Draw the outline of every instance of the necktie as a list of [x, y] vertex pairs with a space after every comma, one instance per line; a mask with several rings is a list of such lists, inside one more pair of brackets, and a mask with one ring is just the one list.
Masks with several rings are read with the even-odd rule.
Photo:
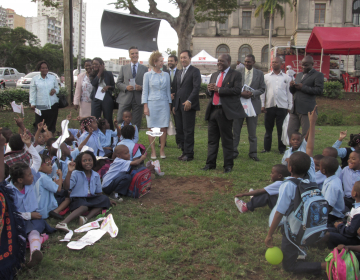
[[181, 79], [181, 83], [183, 80], [183, 78], [186, 72], [186, 68], [184, 68], [182, 72]]
[[176, 70], [170, 70], [171, 72], [171, 82], [173, 82], [174, 75], [174, 71]]
[[132, 75], [134, 79], [136, 76], [136, 66], [134, 63], [133, 68]]
[[249, 85], [250, 79], [250, 71], [247, 71], [245, 79], [245, 84], [249, 86], [251, 85]]
[[[216, 105], [220, 104], [219, 103], [219, 98], [220, 100], [219, 94], [218, 92], [214, 92], [213, 100], [213, 104]], [[219, 89], [222, 85], [224, 74], [225, 72], [221, 72], [221, 75], [218, 81], [217, 86]]]

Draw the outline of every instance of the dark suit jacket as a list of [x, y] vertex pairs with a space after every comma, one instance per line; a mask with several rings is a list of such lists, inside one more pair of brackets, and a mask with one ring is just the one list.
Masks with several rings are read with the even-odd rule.
[[173, 101], [173, 105], [175, 106], [175, 110], [178, 110], [183, 103], [188, 100], [191, 102], [191, 110], [200, 111], [199, 94], [201, 82], [201, 75], [199, 69], [194, 67], [195, 66], [190, 65], [184, 76], [182, 83], [181, 80], [181, 75], [183, 70], [178, 71], [174, 79], [175, 80], [174, 87], [175, 97]]
[[176, 81], [176, 76], [177, 74], [180, 70], [176, 68], [176, 70], [174, 76], [173, 82], [171, 82], [171, 76], [170, 69], [165, 72], [169, 73], [170, 77], [170, 87], [171, 93], [174, 93], [175, 91], [174, 92], [175, 88], [174, 89]]
[[[112, 72], [108, 71], [104, 71], [104, 81], [106, 85], [106, 86], [110, 86], [113, 87], [106, 92], [110, 94], [111, 96], [112, 94], [112, 92], [115, 87], [115, 83], [114, 78]], [[93, 78], [91, 82], [93, 86], [93, 89], [90, 97], [93, 101], [94, 100], [98, 87], [99, 83], [99, 79], [97, 75], [95, 78]]]
[[[253, 68], [253, 76], [251, 84], [249, 86], [256, 91], [253, 92], [253, 96], [251, 99], [252, 104], [257, 115], [261, 114], [261, 104], [260, 95], [265, 93], [266, 85], [264, 81], [264, 75], [262, 71], [257, 69]], [[240, 72], [242, 76], [242, 86], [244, 85], [245, 77], [245, 67], [234, 70]], [[240, 118], [244, 118], [247, 117], [246, 113], [243, 111]]]
[[324, 80], [324, 75], [320, 72], [313, 69], [302, 79], [304, 73], [297, 74], [295, 81], [297, 84], [302, 83], [302, 89], [298, 90], [294, 87], [290, 87], [290, 91], [294, 97], [293, 107], [291, 113], [307, 114], [313, 110], [316, 104], [316, 96], [323, 94]]
[[[242, 77], [239, 72], [232, 69], [229, 70], [225, 77], [219, 90], [219, 95], [221, 100], [221, 104], [224, 112], [227, 119], [230, 120], [241, 118], [241, 113], [244, 113], [244, 109], [240, 102], [240, 97], [242, 86]], [[205, 120], [209, 120], [212, 106], [214, 91], [208, 91], [207, 89], [206, 94], [211, 97], [206, 110], [205, 116]], [[210, 81], [210, 83], [216, 83], [217, 78], [221, 71], [219, 71], [212, 74]]]

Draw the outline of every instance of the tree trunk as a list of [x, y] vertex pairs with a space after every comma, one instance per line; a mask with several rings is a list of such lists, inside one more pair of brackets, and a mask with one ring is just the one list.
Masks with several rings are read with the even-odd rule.
[[270, 73], [271, 61], [271, 53], [272, 37], [272, 14], [270, 14], [269, 23], [269, 43], [268, 47], [269, 45], [268, 54], [268, 69]]

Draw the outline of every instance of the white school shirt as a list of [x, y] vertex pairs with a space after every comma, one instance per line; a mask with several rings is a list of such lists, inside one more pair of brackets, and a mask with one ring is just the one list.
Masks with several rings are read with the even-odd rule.
[[266, 87], [265, 94], [260, 96], [261, 100], [261, 106], [267, 108], [276, 107], [291, 110], [293, 105], [293, 98], [291, 93], [289, 89], [290, 87], [291, 78], [287, 75], [282, 72], [282, 71], [278, 74], [276, 74], [272, 71], [264, 76]]

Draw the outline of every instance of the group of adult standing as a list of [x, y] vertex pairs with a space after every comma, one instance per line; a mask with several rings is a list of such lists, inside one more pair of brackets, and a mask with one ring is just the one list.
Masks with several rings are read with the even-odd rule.
[[[208, 154], [206, 164], [203, 170], [215, 169], [220, 138], [224, 155], [224, 173], [231, 172], [235, 159], [239, 154], [238, 148], [242, 126], [246, 120], [249, 143], [249, 157], [255, 161], [259, 161], [257, 154], [257, 139], [256, 132], [258, 117], [261, 112], [265, 113], [265, 132], [263, 153], [271, 151], [273, 126], [276, 122], [278, 138], [278, 151], [283, 154], [286, 147], [281, 140], [283, 122], [287, 114], [290, 113], [288, 136], [302, 128], [302, 136], [304, 137], [309, 127], [307, 113], [313, 110], [316, 104], [315, 97], [323, 92], [324, 75], [313, 69], [314, 62], [312, 56], [306, 56], [302, 62], [303, 72], [297, 75], [295, 81], [290, 77], [281, 71], [283, 61], [278, 56], [272, 60], [272, 71], [264, 76], [263, 72], [254, 68], [255, 58], [252, 54], [247, 55], [244, 62], [244, 67], [230, 68], [231, 56], [223, 53], [218, 59], [218, 71], [212, 74], [206, 93], [210, 98], [204, 118], [208, 121]], [[159, 127], [163, 133], [160, 139], [160, 158], [166, 158], [164, 149], [171, 111], [174, 115], [176, 130], [176, 142], [183, 153], [177, 158], [182, 161], [190, 161], [194, 159], [194, 136], [196, 111], [200, 111], [199, 95], [201, 80], [200, 70], [191, 65], [191, 51], [185, 50], [180, 53], [181, 70], [177, 69], [178, 59], [174, 54], [168, 57], [168, 71], [163, 71], [164, 59], [159, 51], [152, 53], [149, 60], [152, 70], [139, 63], [139, 50], [136, 46], [129, 48], [130, 64], [122, 66], [116, 84], [120, 91], [116, 101], [118, 105], [117, 122], [122, 123], [123, 112], [132, 110], [132, 123], [140, 129], [143, 114], [146, 114], [147, 128]], [[74, 106], [79, 109], [79, 117], [94, 116], [99, 119], [103, 115], [109, 122], [111, 129], [114, 129], [112, 118], [114, 103], [112, 92], [115, 87], [114, 75], [105, 69], [103, 60], [99, 57], [85, 61], [85, 72], [78, 76], [74, 99]], [[30, 90], [30, 102], [33, 108], [37, 107], [43, 113], [35, 116], [35, 125], [44, 119], [51, 131], [55, 131], [58, 99], [56, 95], [59, 90], [56, 80], [48, 72], [48, 64], [43, 61], [36, 67], [41, 74], [32, 80]], [[255, 112], [255, 116], [247, 116], [239, 98], [250, 100]], [[151, 158], [156, 159], [154, 138], [149, 135], [151, 146]]]

